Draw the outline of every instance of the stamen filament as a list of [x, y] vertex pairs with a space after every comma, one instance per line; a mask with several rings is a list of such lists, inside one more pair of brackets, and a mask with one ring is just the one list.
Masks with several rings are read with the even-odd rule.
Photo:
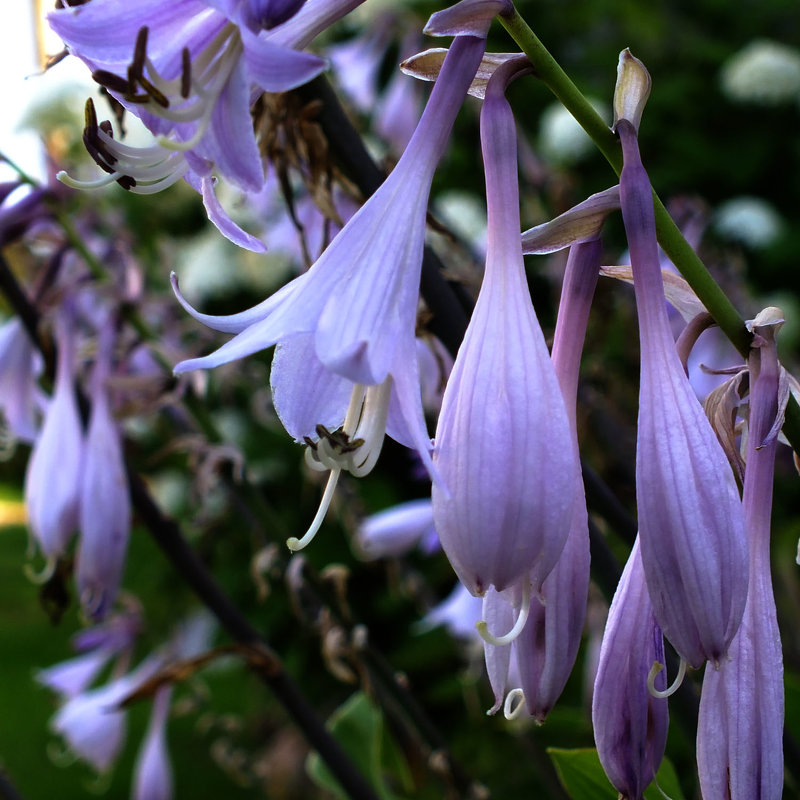
[[496, 646], [502, 646], [510, 644], [520, 635], [526, 623], [529, 614], [532, 597], [532, 590], [530, 581], [526, 579], [523, 586], [520, 612], [513, 626], [509, 632], [501, 636], [495, 636], [489, 632], [487, 623], [484, 619], [476, 623], [476, 628], [480, 636], [489, 644]]
[[657, 690], [654, 685], [655, 678], [664, 668], [663, 664], [657, 661], [654, 662], [648, 675], [647, 682], [648, 690], [651, 696], [662, 699], [668, 698], [680, 688], [686, 674], [687, 662], [681, 659], [679, 665], [678, 672], [673, 683], [664, 690]]
[[318, 511], [309, 528], [302, 538], [290, 537], [286, 542], [287, 547], [292, 551], [295, 552], [304, 548], [311, 542], [317, 533], [325, 517], [332, 500], [341, 470], [341, 468], [331, 470]]

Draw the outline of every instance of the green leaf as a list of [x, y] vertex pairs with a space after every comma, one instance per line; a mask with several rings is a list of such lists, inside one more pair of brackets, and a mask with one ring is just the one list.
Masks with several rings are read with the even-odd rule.
[[612, 787], [604, 773], [595, 748], [574, 749], [546, 748], [563, 785], [572, 800], [617, 800], [618, 792]]
[[[574, 749], [548, 748], [548, 752], [563, 786], [573, 800], [617, 800], [619, 794], [611, 785], [605, 775], [596, 750], [592, 748]], [[646, 789], [644, 796], [646, 800], [664, 800], [665, 795], [672, 800], [685, 800], [672, 764], [665, 758], [662, 762], [655, 781]]]
[[[363, 692], [356, 692], [332, 714], [328, 721], [327, 727], [348, 755], [373, 787], [381, 800], [399, 800], [397, 796], [386, 787], [386, 776], [392, 776], [397, 784], [407, 791], [413, 791], [413, 784], [408, 766], [400, 750], [384, 727], [381, 712], [367, 697]], [[307, 761], [307, 769], [311, 778], [316, 784], [332, 793], [335, 797], [347, 800], [348, 796], [316, 753], [311, 753]]]

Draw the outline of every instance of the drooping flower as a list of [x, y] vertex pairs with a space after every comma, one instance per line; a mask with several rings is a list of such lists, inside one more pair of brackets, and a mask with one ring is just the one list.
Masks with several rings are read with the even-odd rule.
[[[326, 412], [342, 424], [341, 436], [327, 427], [306, 433], [314, 445], [306, 459], [312, 467], [332, 470], [323, 502], [323, 514], [341, 468], [363, 475], [373, 467], [387, 426], [390, 405], [398, 411], [388, 432], [403, 443], [415, 447], [430, 468], [430, 442], [422, 412], [417, 363], [415, 328], [428, 196], [434, 171], [445, 149], [453, 123], [483, 53], [486, 30], [492, 16], [503, 2], [487, 0], [482, 4], [490, 10], [475, 31], [457, 36], [411, 142], [392, 173], [338, 234], [312, 267], [255, 308], [229, 317], [211, 317], [200, 314], [181, 301], [193, 316], [210, 327], [238, 334], [211, 355], [178, 363], [176, 373], [217, 366], [281, 342], [281, 348], [295, 348], [293, 359], [303, 352], [308, 356], [297, 363], [313, 372], [312, 386], [338, 381], [339, 388], [329, 396], [340, 404], [339, 391], [349, 383], [351, 391], [348, 407]], [[303, 392], [286, 392], [282, 418], [292, 419], [308, 396], [304, 387]], [[290, 547], [306, 544], [308, 535], [299, 541], [293, 540]], [[320, 410], [330, 397], [320, 396]]]
[[651, 187], [639, 154], [636, 131], [646, 93], [641, 87], [647, 72], [626, 50], [620, 57], [620, 86], [633, 85], [630, 98], [620, 90], [615, 98], [616, 130], [622, 142], [624, 165], [620, 180], [620, 198], [633, 269], [641, 345], [641, 368], [637, 455], [637, 501], [643, 565], [657, 620], [679, 654], [688, 664], [698, 668], [707, 658], [717, 665], [725, 655], [742, 618], [747, 591], [747, 543], [741, 503], [734, 477], [719, 443], [689, 383], [676, 351], [667, 315], [658, 253]]
[[598, 755], [608, 778], [624, 800], [640, 800], [657, 771], [665, 750], [668, 724], [667, 699], [654, 695], [665, 690], [666, 679], [663, 672], [652, 675], [653, 664], [664, 665], [663, 639], [650, 602], [642, 563], [638, 536], [611, 603], [602, 643], [592, 702], [592, 719]]
[[783, 320], [779, 309], [766, 309], [750, 324], [755, 337], [748, 361], [750, 380], [747, 450], [743, 500], [750, 546], [749, 585], [745, 610], [741, 625], [730, 646], [728, 657], [715, 670], [710, 664], [706, 668], [702, 689], [698, 722], [697, 751], [699, 777], [704, 800], [778, 800], [782, 795], [784, 783], [783, 756], [783, 728], [784, 710], [782, 649], [770, 573], [770, 525], [775, 454], [780, 423], [779, 394], [780, 367], [778, 362], [775, 335]]
[[42, 367], [42, 358], [34, 346], [20, 319], [14, 318], [3, 324], [0, 330], [0, 407], [10, 435], [18, 439], [31, 442], [35, 440], [38, 428], [37, 412], [44, 403], [42, 393], [38, 387], [37, 379]]
[[81, 604], [90, 618], [101, 619], [111, 607], [119, 587], [125, 563], [131, 520], [130, 499], [119, 428], [113, 417], [107, 381], [110, 375], [114, 337], [114, 320], [108, 320], [101, 331], [90, 396], [92, 404], [85, 444], [80, 501], [80, 542], [77, 556], [76, 575]]
[[114, 0], [95, 0], [90, 4], [63, 7], [50, 13], [48, 21], [72, 51], [90, 66], [94, 78], [158, 137], [150, 147], [134, 147], [115, 141], [110, 122], [98, 124], [92, 104], [88, 103], [84, 140], [89, 152], [107, 176], [99, 181], [85, 183], [59, 176], [77, 188], [95, 188], [117, 181], [125, 188], [138, 193], [156, 193], [184, 176], [202, 195], [209, 217], [226, 237], [248, 249], [264, 250], [262, 243], [236, 226], [223, 210], [214, 193], [214, 172], [244, 191], [257, 191], [264, 185], [264, 170], [250, 113], [252, 103], [261, 91], [283, 92], [307, 82], [325, 69], [326, 61], [302, 50], [315, 36], [363, 0], [316, 0], [273, 3], [226, 0], [181, 0], [171, 3], [149, 0], [130, 6]]
[[45, 557], [51, 562], [63, 554], [79, 522], [80, 482], [83, 459], [83, 431], [76, 398], [74, 380], [76, 347], [70, 308], [63, 308], [55, 320], [58, 356], [54, 394], [49, 404], [39, 436], [35, 443], [28, 463], [25, 480], [25, 499], [31, 532]]
[[[542, 722], [552, 709], [566, 684], [577, 656], [586, 615], [589, 585], [590, 559], [588, 520], [583, 482], [579, 469], [574, 474], [572, 518], [565, 546], [553, 569], [542, 585], [543, 603], [534, 603], [527, 622], [515, 644], [520, 683], [527, 710], [538, 722]], [[602, 246], [598, 238], [572, 245], [566, 267], [553, 347], [552, 359], [566, 405], [575, 460], [579, 462], [576, 414], [576, 406], [580, 357], [591, 303], [599, 273]]]
[[481, 117], [481, 136], [486, 178], [489, 225], [485, 276], [471, 320], [446, 387], [437, 429], [434, 462], [443, 480], [435, 484], [432, 492], [435, 523], [442, 545], [461, 582], [475, 595], [483, 595], [491, 586], [501, 592], [521, 581], [522, 606], [529, 605], [531, 586], [537, 593], [561, 553], [570, 527], [577, 466], [563, 396], [529, 295], [520, 241], [519, 198], [517, 185], [516, 128], [504, 91], [508, 79], [521, 69], [519, 63], [509, 62], [497, 70], [487, 90]]

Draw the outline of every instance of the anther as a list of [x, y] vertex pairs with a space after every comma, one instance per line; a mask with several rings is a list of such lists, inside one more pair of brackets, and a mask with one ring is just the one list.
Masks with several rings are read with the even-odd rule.
[[132, 87], [128, 81], [121, 77], [109, 71], [102, 69], [98, 69], [91, 73], [92, 79], [105, 88], [119, 93], [125, 95], [133, 93]]
[[138, 32], [135, 44], [133, 59], [129, 68], [129, 78], [132, 88], [134, 88], [135, 80], [138, 80], [143, 74], [145, 62], [147, 55], [147, 42], [149, 30], [147, 26], [143, 26]]
[[182, 51], [182, 61], [181, 84], [180, 94], [184, 99], [188, 98], [191, 90], [192, 75], [191, 72], [191, 59], [188, 47], [184, 47]]

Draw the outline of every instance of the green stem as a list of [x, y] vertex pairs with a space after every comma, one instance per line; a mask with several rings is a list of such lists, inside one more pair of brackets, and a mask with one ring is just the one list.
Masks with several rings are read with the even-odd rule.
[[[622, 167], [622, 156], [619, 142], [603, 120], [541, 42], [515, 8], [511, 14], [498, 17], [500, 22], [529, 59], [538, 78], [549, 88], [587, 133], [618, 175]], [[689, 284], [722, 331], [744, 357], [748, 355], [752, 338], [745, 326], [741, 316], [711, 275], [675, 224], [655, 191], [653, 195], [658, 240], [664, 251]], [[800, 452], [800, 409], [791, 403], [787, 411], [784, 432], [795, 450]]]

